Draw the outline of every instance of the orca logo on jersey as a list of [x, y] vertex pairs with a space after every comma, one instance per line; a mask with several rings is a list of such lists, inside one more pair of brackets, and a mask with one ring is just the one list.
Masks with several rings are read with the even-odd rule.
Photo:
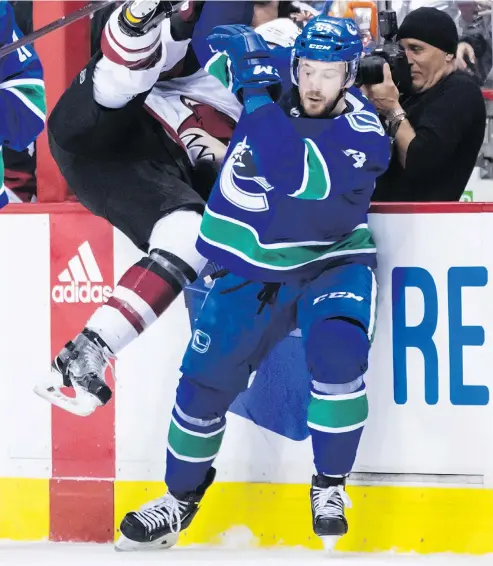
[[261, 212], [269, 209], [269, 205], [266, 193], [274, 188], [264, 177], [258, 176], [251, 149], [246, 137], [236, 145], [223, 165], [220, 177], [220, 188], [222, 195], [230, 202], [241, 209], [255, 212]]

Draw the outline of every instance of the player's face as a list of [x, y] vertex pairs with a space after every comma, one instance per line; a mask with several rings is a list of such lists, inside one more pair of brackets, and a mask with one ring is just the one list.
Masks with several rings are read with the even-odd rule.
[[329, 106], [329, 109], [334, 104], [343, 86], [345, 77], [345, 63], [341, 62], [325, 62], [301, 58], [299, 65], [299, 72], [298, 83], [301, 103], [306, 114], [311, 117], [321, 116]]

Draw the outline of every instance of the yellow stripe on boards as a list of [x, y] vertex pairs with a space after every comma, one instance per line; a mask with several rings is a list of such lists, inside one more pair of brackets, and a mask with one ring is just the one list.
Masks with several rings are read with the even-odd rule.
[[350, 524], [350, 532], [346, 538], [340, 541], [337, 549], [364, 552], [373, 552], [394, 550], [398, 552], [437, 553], [451, 552], [462, 554], [484, 554], [493, 552], [493, 490], [469, 488], [430, 487], [374, 486], [350, 486], [348, 491], [353, 503], [353, 508], [347, 513]]
[[38, 541], [49, 538], [50, 520], [49, 479], [0, 478], [0, 539], [20, 541]]
[[[349, 486], [348, 491], [354, 506], [347, 510], [349, 533], [340, 540], [336, 548], [341, 551], [362, 552], [394, 551], [399, 552], [484, 554], [493, 552], [493, 490], [471, 488], [380, 486]], [[309, 485], [224, 483], [217, 483], [210, 488], [193, 523], [180, 537], [179, 545], [200, 544], [221, 545], [232, 535], [234, 541], [241, 532], [241, 542], [259, 547], [282, 546], [301, 546], [313, 549], [322, 549], [321, 541], [312, 532], [309, 496]], [[138, 509], [144, 503], [165, 493], [164, 483], [158, 482], [134, 482], [116, 481], [115, 486], [115, 532], [117, 537], [120, 522], [127, 511]]]
[[[349, 532], [337, 545], [339, 551], [366, 552], [394, 551], [398, 552], [480, 554], [493, 553], [493, 490], [475, 488], [377, 486], [349, 486], [348, 491], [354, 506], [348, 510]], [[322, 549], [320, 541], [312, 532], [308, 485], [217, 483], [211, 487], [192, 526], [181, 535], [180, 545], [199, 544], [223, 544], [230, 536], [237, 542], [239, 533], [241, 542], [260, 547], [281, 546], [300, 546], [313, 549]], [[49, 538], [49, 479], [0, 478], [0, 539], [23, 541], [43, 540]], [[115, 535], [125, 513], [165, 493], [164, 483], [158, 482], [135, 482], [115, 481]]]

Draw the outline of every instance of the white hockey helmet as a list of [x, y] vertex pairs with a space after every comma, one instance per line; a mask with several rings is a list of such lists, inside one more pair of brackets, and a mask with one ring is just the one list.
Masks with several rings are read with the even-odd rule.
[[282, 47], [293, 47], [297, 37], [301, 31], [299, 27], [289, 18], [278, 18], [263, 24], [255, 28], [255, 31], [269, 44]]

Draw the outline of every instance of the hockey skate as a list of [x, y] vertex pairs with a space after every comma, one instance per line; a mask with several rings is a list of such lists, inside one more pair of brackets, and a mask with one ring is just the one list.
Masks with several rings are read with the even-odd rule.
[[[115, 357], [106, 345], [96, 333], [85, 328], [73, 342], [67, 343], [52, 363], [49, 382], [36, 385], [33, 392], [60, 408], [79, 416], [89, 416], [97, 407], [105, 405], [111, 398], [112, 393], [104, 378], [106, 368]], [[76, 397], [70, 397], [61, 392], [61, 387], [73, 387]]]
[[195, 492], [191, 492], [177, 498], [169, 492], [162, 497], [146, 504], [137, 511], [127, 513], [121, 523], [120, 528], [121, 535], [115, 545], [115, 550], [124, 551], [166, 549], [175, 545], [178, 541], [179, 533], [190, 525], [199, 508], [199, 504], [207, 489], [212, 483], [216, 473], [215, 469], [211, 467], [204, 482]]
[[333, 478], [320, 474], [312, 478], [312, 487], [310, 492], [313, 526], [314, 533], [322, 539], [325, 550], [329, 552], [333, 550], [338, 539], [348, 532], [348, 524], [344, 513], [345, 507], [351, 507], [351, 502], [345, 491], [345, 478]]
[[130, 36], [135, 37], [144, 35], [151, 29], [157, 26], [165, 19], [171, 16], [173, 9], [172, 2], [155, 0], [132, 0], [125, 3], [121, 12], [119, 19], [119, 25], [122, 32]]

